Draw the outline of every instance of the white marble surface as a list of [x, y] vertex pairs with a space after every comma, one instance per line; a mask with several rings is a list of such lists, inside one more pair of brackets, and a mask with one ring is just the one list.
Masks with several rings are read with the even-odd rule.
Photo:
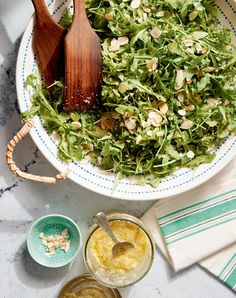
[[[84, 237], [91, 222], [91, 217], [100, 210], [107, 211], [116, 209], [125, 210], [132, 210], [138, 217], [154, 202], [139, 202], [123, 201], [107, 198], [84, 189], [72, 182], [66, 181], [54, 186], [45, 185], [24, 181], [13, 176], [8, 170], [5, 164], [5, 149], [8, 141], [20, 127], [20, 119], [15, 90], [15, 66], [18, 47], [22, 33], [33, 11], [32, 6], [29, 0], [0, 0], [0, 157], [0, 233], [1, 237], [0, 254], [0, 298], [26, 298], [57, 297], [60, 288], [70, 279], [86, 271], [83, 264], [81, 251], [71, 266], [52, 270], [42, 267], [34, 262], [28, 254], [25, 243], [27, 231], [32, 221], [43, 215], [51, 213], [61, 213], [71, 217], [78, 223]], [[234, 294], [217, 280], [197, 266], [192, 267], [177, 274], [168, 266], [161, 256], [157, 254], [153, 267], [147, 276], [140, 282], [134, 286], [120, 290], [124, 298], [152, 298], [157, 297], [174, 298], [232, 298]], [[55, 170], [51, 167], [35, 146], [29, 136], [17, 149], [15, 159], [18, 165], [27, 171], [40, 174], [55, 174]]]

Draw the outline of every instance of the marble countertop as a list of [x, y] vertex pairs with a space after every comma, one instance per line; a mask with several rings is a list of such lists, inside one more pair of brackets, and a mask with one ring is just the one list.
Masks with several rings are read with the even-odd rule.
[[[98, 211], [123, 210], [132, 211], [138, 216], [142, 215], [154, 202], [138, 202], [124, 201], [108, 198], [94, 193], [81, 187], [70, 181], [65, 181], [54, 186], [40, 184], [21, 180], [12, 175], [7, 168], [5, 162], [5, 151], [7, 143], [21, 126], [15, 87], [15, 67], [18, 48], [23, 31], [33, 11], [32, 5], [29, 0], [0, 0], [0, 157], [0, 233], [1, 237], [0, 254], [0, 298], [27, 298], [56, 297], [59, 291], [65, 283], [74, 277], [86, 272], [83, 262], [81, 250], [75, 261], [69, 266], [57, 269], [47, 269], [34, 262], [30, 257], [26, 248], [26, 234], [32, 221], [45, 214], [54, 213], [64, 214], [74, 219], [81, 229], [83, 236], [87, 233], [93, 215]], [[158, 297], [169, 298], [204, 298], [209, 297], [226, 298], [235, 297], [233, 293], [212, 276], [196, 265], [189, 268], [179, 273], [175, 273], [167, 264], [160, 254], [157, 254], [152, 268], [146, 277], [134, 286], [119, 290], [124, 298]], [[28, 136], [18, 147], [15, 154], [15, 161], [23, 170], [39, 174], [55, 175], [56, 172], [39, 151]]]

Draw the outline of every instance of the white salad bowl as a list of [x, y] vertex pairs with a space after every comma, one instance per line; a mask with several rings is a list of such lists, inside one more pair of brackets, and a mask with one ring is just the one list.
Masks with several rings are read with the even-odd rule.
[[[137, 185], [134, 178], [125, 178], [119, 181], [114, 188], [116, 177], [114, 173], [108, 173], [91, 164], [87, 159], [81, 162], [73, 161], [67, 165], [57, 157], [57, 141], [53, 136], [48, 135], [46, 131], [43, 127], [41, 119], [36, 116], [35, 124], [30, 133], [32, 138], [39, 149], [53, 166], [60, 172], [64, 172], [67, 168], [71, 169], [68, 178], [88, 189], [101, 194], [115, 198], [127, 200], [137, 200], [141, 201], [146, 200], [158, 199], [179, 194], [195, 187], [206, 181], [220, 171], [236, 154], [236, 136], [227, 137], [216, 150], [216, 158], [209, 164], [204, 164], [195, 169], [184, 168], [175, 172], [174, 174], [162, 180], [156, 189], [148, 185], [143, 186]], [[24, 87], [24, 83], [28, 75], [36, 72], [36, 65], [35, 56], [32, 47], [32, 39], [34, 28], [34, 18], [32, 17], [28, 24], [22, 39], [18, 55], [17, 63], [16, 78], [18, 100], [21, 112], [28, 110], [31, 105], [31, 101], [29, 93]], [[236, 2], [232, 0], [221, 1], [216, 1], [220, 14], [219, 21], [232, 29], [234, 41], [236, 38]], [[72, 9], [72, 3], [68, 0], [50, 0], [48, 3], [49, 10], [56, 20], [60, 20], [66, 8]]]

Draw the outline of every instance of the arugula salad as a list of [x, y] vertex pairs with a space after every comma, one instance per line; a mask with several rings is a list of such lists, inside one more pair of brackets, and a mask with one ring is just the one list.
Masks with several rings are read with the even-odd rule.
[[[100, 36], [103, 56], [103, 74], [102, 93], [95, 110], [66, 113], [62, 111], [63, 91], [63, 81], [58, 81], [48, 88], [34, 74], [28, 77], [26, 84], [34, 89], [32, 96], [32, 109], [23, 113], [23, 117], [40, 116], [48, 133], [56, 135], [58, 142], [58, 156], [62, 161], [81, 160], [86, 156], [102, 170], [116, 172], [118, 180], [124, 176], [137, 176], [137, 183], [157, 186], [161, 178], [171, 174], [181, 167], [196, 167], [203, 163], [210, 163], [215, 157], [214, 149], [229, 135], [236, 133], [236, 51], [231, 42], [231, 31], [219, 24], [217, 20], [218, 11], [213, 0], [88, 0], [86, 3], [88, 16], [92, 26]], [[61, 23], [66, 29], [71, 25], [71, 13], [66, 12]], [[49, 88], [53, 88], [55, 100], [50, 100]]]

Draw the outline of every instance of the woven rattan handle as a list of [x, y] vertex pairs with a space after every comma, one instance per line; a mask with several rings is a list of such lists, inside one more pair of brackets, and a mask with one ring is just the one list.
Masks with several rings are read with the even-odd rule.
[[21, 171], [16, 165], [13, 159], [13, 153], [16, 146], [29, 132], [33, 126], [34, 124], [34, 119], [27, 119], [22, 128], [19, 131], [10, 141], [7, 147], [6, 154], [6, 161], [9, 168], [16, 176], [26, 179], [50, 184], [54, 184], [59, 181], [66, 179], [69, 172], [69, 168], [65, 173], [61, 173], [57, 175], [55, 176], [57, 177], [47, 177], [34, 175]]

